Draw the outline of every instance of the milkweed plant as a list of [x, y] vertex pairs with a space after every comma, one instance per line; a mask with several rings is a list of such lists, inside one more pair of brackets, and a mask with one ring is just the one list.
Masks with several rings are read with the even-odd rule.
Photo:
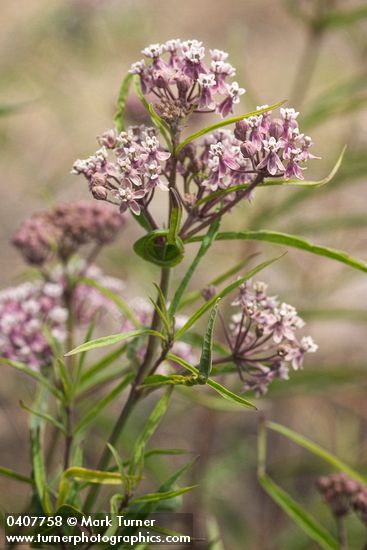
[[[36, 270], [37, 277], [0, 292], [0, 361], [34, 379], [37, 389], [33, 404], [20, 403], [30, 416], [31, 474], [26, 476], [2, 467], [1, 472], [15, 481], [29, 483], [32, 492], [25, 512], [52, 514], [69, 510], [82, 514], [94, 512], [152, 513], [171, 500], [180, 509], [180, 495], [196, 488], [176, 485], [189, 463], [153, 492], [143, 491], [144, 462], [150, 454], [174, 454], [174, 450], [149, 448], [150, 439], [163, 419], [174, 393], [184, 386], [187, 391], [205, 391], [243, 407], [243, 414], [261, 415], [261, 397], [271, 390], [273, 380], [286, 381], [307, 365], [308, 356], [319, 348], [293, 305], [287, 304], [287, 295], [277, 296], [267, 281], [266, 268], [282, 257], [266, 258], [256, 266], [251, 254], [235, 266], [228, 265], [227, 271], [201, 289], [192, 289], [191, 278], [217, 241], [265, 241], [328, 257], [366, 272], [366, 265], [346, 253], [314, 244], [298, 236], [267, 230], [220, 231], [223, 217], [230, 219], [236, 207], [249, 208], [261, 187], [274, 194], [277, 187], [305, 186], [315, 190], [333, 178], [342, 160], [342, 154], [330, 174], [318, 182], [305, 177], [319, 157], [310, 137], [302, 132], [302, 114], [285, 102], [259, 106], [249, 113], [233, 116], [246, 90], [234, 79], [236, 72], [226, 52], [216, 49], [207, 51], [198, 40], [170, 40], [163, 44], [152, 44], [143, 50], [144, 59], [133, 63], [121, 86], [114, 127], [100, 132], [97, 149], [88, 158], [76, 160], [71, 170], [90, 193], [90, 200], [61, 204], [25, 219], [11, 240], [25, 262]], [[152, 281], [151, 296], [132, 296], [125, 283], [104, 273], [97, 265], [99, 253], [125, 231], [126, 225], [138, 223], [142, 235], [133, 246], [143, 269], [147, 262], [157, 267], [157, 281]], [[337, 548], [335, 539], [269, 478], [265, 470], [265, 431], [273, 429], [309, 449], [314, 444], [296, 433], [261, 418], [259, 434], [259, 481], [267, 493], [324, 548]], [[349, 480], [342, 474], [319, 480], [319, 488], [339, 519], [353, 509], [366, 518], [366, 489], [360, 479]], [[96, 418], [113, 400], [121, 410], [100, 448], [95, 449], [91, 465], [82, 451], [95, 425]], [[128, 457], [118, 443], [135, 406], [152, 393], [153, 409], [132, 442]], [[147, 110], [151, 125], [125, 127], [125, 103], [131, 87]], [[63, 455], [49, 460], [58, 439], [63, 441]], [[195, 253], [188, 269], [181, 266], [186, 252]], [[199, 130], [188, 136], [187, 128], [192, 119]], [[115, 327], [113, 335], [103, 335], [111, 324]], [[206, 126], [208, 115], [217, 117], [214, 123]]]

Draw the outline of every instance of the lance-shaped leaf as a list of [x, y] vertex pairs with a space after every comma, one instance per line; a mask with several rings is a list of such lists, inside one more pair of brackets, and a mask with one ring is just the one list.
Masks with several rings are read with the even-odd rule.
[[179, 375], [168, 375], [154, 374], [149, 376], [144, 379], [144, 383], [139, 387], [143, 388], [150, 387], [155, 387], [163, 385], [186, 385], [189, 379], [185, 376]]
[[281, 434], [298, 445], [302, 447], [331, 465], [338, 470], [345, 472], [349, 477], [363, 484], [367, 484], [367, 475], [362, 475], [346, 464], [337, 457], [317, 444], [307, 438], [288, 428], [277, 423], [271, 422], [267, 422], [266, 427], [271, 430]]
[[176, 154], [180, 152], [187, 144], [200, 137], [206, 134], [228, 125], [233, 124], [246, 118], [253, 116], [257, 116], [266, 112], [271, 111], [283, 105], [287, 101], [285, 100], [274, 104], [257, 110], [249, 112], [243, 115], [238, 116], [223, 120], [217, 123], [204, 128], [190, 135], [181, 143], [180, 143], [176, 149]]
[[136, 442], [133, 448], [128, 473], [131, 475], [140, 474], [144, 463], [144, 457], [146, 446], [152, 436], [156, 430], [161, 420], [167, 409], [172, 388], [168, 388], [157, 403], [149, 417], [147, 422]]
[[59, 399], [63, 397], [60, 391], [55, 388], [49, 380], [36, 371], [33, 370], [22, 363], [5, 358], [0, 357], [0, 364], [10, 366], [25, 374], [29, 376], [49, 390], [53, 395]]
[[339, 550], [339, 545], [332, 535], [321, 525], [306, 511], [287, 493], [274, 482], [266, 473], [266, 456], [267, 452], [266, 429], [266, 424], [261, 418], [258, 436], [258, 479], [260, 484], [267, 493], [282, 509], [310, 538], [315, 541], [325, 550]]
[[[294, 235], [275, 231], [265, 230], [259, 230], [257, 231], [225, 232], [218, 234], [216, 240], [244, 240], [263, 241], [281, 245], [288, 246], [299, 249], [321, 256], [326, 257], [347, 265], [356, 269], [367, 273], [367, 263], [351, 256], [346, 252], [328, 247], [315, 244], [301, 237]], [[201, 241], [203, 237], [199, 236], [193, 237], [188, 242], [194, 242]]]
[[172, 150], [172, 146], [171, 141], [169, 137], [169, 128], [165, 122], [155, 111], [153, 106], [147, 101], [142, 92], [140, 84], [140, 79], [138, 75], [134, 75], [134, 78], [133, 78], [135, 90], [137, 95], [147, 110], [150, 116], [153, 123], [158, 129], [163, 137], [170, 151]]
[[[219, 383], [212, 379], [208, 378], [206, 384], [224, 398], [236, 403], [238, 403], [247, 408], [256, 410], [256, 406], [249, 401], [236, 394], [227, 388], [223, 386]], [[197, 384], [200, 384], [199, 370], [193, 366], [189, 363], [177, 356], [171, 353], [167, 354], [167, 359], [171, 360], [179, 364], [188, 370], [195, 375]], [[193, 379], [193, 384], [195, 384], [195, 379]]]
[[[94, 470], [78, 467], [71, 467], [64, 471], [59, 484], [58, 507], [65, 503], [71, 480], [80, 481], [86, 483], [105, 485], [121, 485], [122, 481], [121, 472], [117, 473]], [[125, 476], [126, 478], [130, 477], [130, 481], [132, 480], [131, 476]]]
[[182, 218], [182, 206], [178, 194], [174, 188], [170, 188], [170, 192], [171, 194], [170, 199], [172, 203], [172, 206], [170, 214], [170, 219], [169, 228], [167, 236], [167, 242], [170, 244], [174, 244], [179, 234]]
[[65, 356], [69, 356], [94, 349], [103, 347], [117, 343], [127, 339], [139, 337], [141, 336], [152, 335], [157, 337], [163, 339], [163, 335], [157, 331], [149, 329], [139, 329], [141, 330], [130, 331], [103, 337], [84, 343], [65, 354]]
[[211, 312], [209, 319], [205, 336], [203, 342], [201, 355], [199, 363], [199, 377], [206, 383], [209, 377], [212, 367], [212, 358], [213, 336], [215, 323], [218, 312], [220, 297], [216, 302]]
[[288, 494], [273, 481], [268, 475], [265, 474], [259, 477], [259, 482], [263, 488], [267, 493], [283, 510], [310, 538], [318, 543], [320, 547], [326, 550], [340, 550], [340, 547], [336, 539]]
[[135, 504], [151, 502], [160, 502], [161, 500], [165, 500], [177, 497], [197, 487], [197, 484], [192, 486], [184, 487], [176, 490], [164, 492], [150, 493], [144, 495], [136, 498], [131, 501], [131, 504]]
[[189, 268], [185, 274], [181, 282], [176, 291], [171, 303], [169, 310], [169, 314], [172, 319], [180, 305], [180, 303], [193, 274], [195, 271], [200, 261], [210, 247], [214, 241], [219, 229], [220, 222], [220, 218], [219, 218], [211, 224], [208, 231], [203, 240], [197, 254], [194, 259]]
[[0, 466], [0, 476], [2, 476], [18, 481], [26, 483], [32, 485], [34, 483], [32, 479], [28, 477], [18, 473], [10, 469], [3, 467]]
[[44, 420], [45, 421], [49, 422], [53, 425], [59, 430], [65, 434], [66, 434], [66, 430], [62, 423], [48, 413], [42, 412], [35, 410], [30, 407], [28, 407], [21, 399], [19, 402], [21, 408], [27, 412]]
[[[158, 493], [166, 493], [172, 491], [178, 479], [195, 463], [196, 459], [186, 463], [186, 464], [171, 475], [167, 480], [162, 483], [157, 492]], [[139, 516], [151, 514], [157, 507], [158, 503], [157, 500], [152, 502], [147, 502], [143, 504], [138, 508], [138, 512]]]
[[[38, 416], [31, 414], [30, 419], [30, 438], [32, 458], [33, 475], [34, 481], [38, 496], [44, 512], [48, 514], [52, 514], [52, 507], [47, 480], [46, 470], [44, 460], [43, 442], [44, 440], [44, 420]], [[47, 407], [48, 395], [47, 390], [43, 387], [41, 387], [36, 397], [34, 404], [34, 410], [39, 411], [41, 414], [45, 412]]]
[[134, 377], [133, 372], [125, 377], [125, 379], [112, 390], [102, 399], [95, 405], [89, 409], [88, 413], [82, 418], [76, 426], [74, 430], [74, 434], [76, 434], [81, 430], [85, 428], [103, 409], [117, 397], [121, 394], [121, 393], [128, 385], [132, 381]]
[[[85, 390], [85, 386], [89, 387], [91, 383], [94, 384], [95, 377], [99, 375], [101, 371], [105, 371], [105, 369], [118, 360], [127, 348], [127, 344], [126, 343], [104, 356], [93, 364], [82, 374], [80, 379], [81, 389]], [[123, 374], [122, 370], [120, 374]]]
[[[222, 298], [237, 288], [256, 274], [280, 258], [282, 256], [278, 256], [262, 263], [257, 266], [253, 269], [248, 272], [245, 276], [240, 278], [229, 285], [223, 289], [199, 308], [195, 314], [191, 317], [188, 320], [183, 327], [176, 332], [175, 336], [175, 340], [179, 339], [186, 333], [188, 329], [196, 323], [198, 319], [202, 317], [206, 312], [212, 308], [219, 298]], [[217, 238], [221, 235], [220, 233]]]
[[126, 102], [130, 86], [134, 74], [128, 73], [123, 80], [120, 89], [117, 104], [118, 109], [115, 115], [114, 120], [117, 130], [121, 133], [125, 128], [125, 112]]

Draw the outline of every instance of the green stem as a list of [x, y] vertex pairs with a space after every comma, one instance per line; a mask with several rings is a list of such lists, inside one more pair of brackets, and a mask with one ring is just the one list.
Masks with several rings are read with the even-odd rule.
[[[74, 347], [75, 315], [73, 302], [74, 296], [75, 285], [71, 280], [67, 271], [67, 266], [65, 266], [65, 271], [66, 287], [64, 293], [64, 300], [65, 306], [68, 311], [67, 326], [67, 339], [66, 346], [68, 350], [73, 349]], [[70, 466], [70, 457], [72, 449], [73, 439], [73, 397], [69, 395], [66, 398], [65, 410], [66, 420], [66, 433], [64, 453], [64, 471]], [[67, 359], [67, 365], [70, 377], [72, 378], [74, 367], [74, 363], [75, 357], [70, 355]]]
[[[151, 368], [158, 345], [158, 341], [156, 337], [150, 335], [144, 359], [140, 367], [132, 384], [130, 392], [126, 402], [115, 425], [108, 441], [110, 445], [115, 446], [136, 403], [138, 402], [142, 395], [139, 387], [144, 379], [147, 373]], [[100, 487], [97, 485], [93, 485], [90, 490], [85, 501], [84, 508], [84, 512], [90, 511], [98, 495]], [[164, 297], [167, 297], [169, 285], [170, 272], [170, 268], [162, 268], [161, 275], [160, 287]], [[97, 469], [104, 470], [108, 467], [111, 457], [111, 453], [106, 445], [99, 461]], [[161, 322], [159, 315], [154, 310], [151, 326], [151, 330], [159, 330]]]

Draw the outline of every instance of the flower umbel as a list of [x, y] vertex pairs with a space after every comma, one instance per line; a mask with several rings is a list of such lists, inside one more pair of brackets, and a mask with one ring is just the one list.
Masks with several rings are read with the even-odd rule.
[[231, 359], [236, 365], [240, 376], [244, 383], [244, 391], [253, 390], [260, 395], [265, 394], [271, 382], [275, 379], [287, 380], [290, 366], [296, 370], [302, 368], [305, 353], [315, 352], [318, 348], [310, 336], [298, 338], [298, 330], [304, 326], [303, 320], [299, 317], [295, 308], [288, 304], [279, 302], [278, 298], [267, 295], [267, 284], [260, 282], [246, 283], [241, 286], [239, 294], [232, 304], [239, 308], [239, 312], [232, 315], [229, 327], [224, 324], [224, 328], [228, 345], [231, 351]]
[[143, 93], [151, 97], [157, 111], [169, 124], [177, 125], [180, 120], [193, 112], [209, 112], [215, 110], [225, 117], [233, 111], [233, 106], [239, 102], [241, 95], [245, 93], [244, 89], [239, 87], [237, 82], [229, 82], [236, 72], [233, 66], [226, 61], [228, 54], [218, 49], [210, 50], [209, 55], [210, 61], [206, 63], [206, 53], [202, 42], [195, 40], [184, 40], [174, 39], [162, 44], [153, 44], [141, 51], [146, 58], [132, 64], [130, 72], [139, 76]]

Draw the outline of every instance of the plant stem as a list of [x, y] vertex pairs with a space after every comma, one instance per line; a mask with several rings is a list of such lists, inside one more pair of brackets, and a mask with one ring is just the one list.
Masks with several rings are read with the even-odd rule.
[[[151, 335], [148, 340], [147, 348], [144, 359], [140, 367], [132, 384], [130, 392], [126, 402], [115, 425], [108, 441], [110, 445], [115, 446], [128, 419], [132, 410], [141, 397], [141, 391], [139, 387], [148, 371], [151, 367], [157, 348], [158, 342], [157, 338]], [[84, 511], [89, 513], [99, 493], [99, 486], [94, 484], [91, 488], [86, 498], [84, 506]], [[162, 268], [160, 286], [162, 293], [166, 297], [168, 292], [170, 273], [170, 268]], [[98, 470], [103, 470], [107, 468], [111, 458], [111, 453], [106, 445], [102, 454], [97, 467]], [[159, 316], [155, 310], [154, 312], [151, 325], [151, 330], [159, 330], [161, 321]]]
[[[67, 266], [65, 265], [64, 274], [65, 272], [66, 285], [64, 293], [64, 300], [67, 311], [68, 309], [67, 326], [67, 340], [66, 345], [68, 350], [74, 349], [74, 340], [75, 320], [74, 303], [73, 305], [75, 285], [71, 280], [67, 271]], [[70, 457], [72, 449], [73, 439], [73, 399], [70, 395], [66, 397], [65, 411], [66, 419], [66, 433], [64, 455], [64, 470], [68, 469], [70, 461]], [[71, 381], [74, 368], [74, 357], [70, 355], [67, 359], [67, 365]]]
[[347, 546], [345, 529], [344, 518], [340, 516], [338, 516], [337, 518], [336, 516], [337, 527], [337, 531], [338, 541], [340, 546], [340, 550], [347, 550], [348, 546]]

